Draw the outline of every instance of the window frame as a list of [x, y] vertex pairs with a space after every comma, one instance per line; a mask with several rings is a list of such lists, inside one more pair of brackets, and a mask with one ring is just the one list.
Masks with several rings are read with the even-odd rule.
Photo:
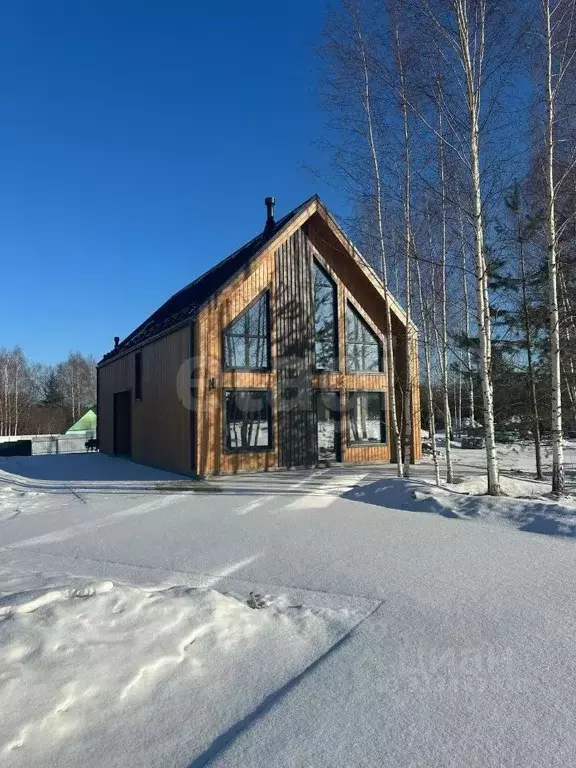
[[[383, 446], [388, 444], [387, 403], [387, 390], [383, 389], [372, 390], [360, 389], [354, 389], [346, 391], [346, 417], [347, 421], [346, 436], [347, 443], [349, 447], [375, 445]], [[352, 398], [356, 395], [380, 395], [380, 408], [381, 417], [380, 421], [381, 427], [380, 441], [370, 440], [353, 440], [351, 433], [351, 419], [350, 415]], [[382, 433], [384, 433], [384, 439], [382, 439]]]
[[[339, 317], [338, 306], [339, 300], [338, 283], [332, 276], [324, 265], [320, 263], [315, 254], [312, 258], [311, 279], [312, 304], [314, 320], [314, 324], [313, 345], [314, 349], [313, 356], [313, 369], [315, 373], [335, 373], [340, 372], [340, 340]], [[317, 267], [326, 277], [333, 287], [334, 298], [333, 313], [333, 319], [335, 335], [334, 341], [335, 361], [335, 367], [331, 368], [320, 368], [317, 366], [316, 343], [317, 334], [316, 333], [315, 289], [314, 272]]]
[[[236, 316], [224, 327], [221, 333], [221, 366], [223, 371], [229, 371], [268, 372], [272, 371], [272, 348], [271, 339], [272, 335], [271, 320], [271, 314], [270, 287], [268, 286], [262, 291]], [[267, 365], [257, 367], [231, 366], [226, 364], [226, 336], [230, 328], [252, 309], [263, 297], [266, 305], [266, 323], [267, 327], [266, 342], [266, 347]], [[236, 334], [237, 338], [246, 338], [245, 334]], [[261, 337], [252, 336], [247, 338], [257, 339]]]
[[142, 350], [138, 350], [135, 352], [134, 363], [134, 401], [143, 401], [143, 383]]
[[[383, 340], [368, 320], [364, 317], [362, 313], [354, 304], [349, 297], [347, 298], [346, 305], [345, 329], [344, 336], [346, 373], [352, 375], [386, 375], [385, 363], [384, 344]], [[348, 310], [350, 310], [368, 329], [376, 338], [378, 350], [378, 370], [369, 370], [351, 369], [348, 363], [349, 356], [348, 355], [349, 342], [348, 337]]]
[[[253, 453], [259, 453], [274, 451], [274, 440], [275, 436], [274, 431], [273, 389], [269, 387], [224, 387], [222, 394], [222, 448], [224, 454]], [[268, 423], [268, 444], [264, 446], [233, 447], [229, 445], [229, 439], [227, 412], [227, 397], [228, 393], [265, 393], [267, 396], [266, 400]]]

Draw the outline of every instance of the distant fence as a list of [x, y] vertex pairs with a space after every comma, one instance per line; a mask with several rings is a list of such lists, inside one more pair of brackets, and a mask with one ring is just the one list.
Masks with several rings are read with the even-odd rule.
[[73, 434], [57, 435], [35, 435], [13, 436], [0, 436], [0, 444], [8, 442], [15, 442], [25, 440], [31, 441], [32, 445], [32, 455], [50, 455], [76, 453], [86, 451], [85, 444], [87, 440], [95, 436], [94, 431], [86, 431]]

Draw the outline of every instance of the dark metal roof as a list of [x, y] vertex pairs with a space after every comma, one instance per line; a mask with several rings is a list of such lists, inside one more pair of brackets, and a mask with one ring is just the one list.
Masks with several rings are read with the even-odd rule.
[[105, 354], [101, 362], [106, 361], [169, 331], [193, 319], [205, 303], [220, 290], [276, 237], [294, 219], [318, 197], [315, 195], [290, 212], [271, 227], [267, 227], [260, 234], [175, 294], [121, 342], [116, 348]]

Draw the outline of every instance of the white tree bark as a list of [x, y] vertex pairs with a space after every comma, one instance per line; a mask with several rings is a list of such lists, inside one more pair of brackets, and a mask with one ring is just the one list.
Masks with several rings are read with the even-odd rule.
[[475, 422], [474, 385], [472, 370], [472, 362], [471, 351], [469, 346], [470, 336], [470, 306], [468, 290], [468, 273], [467, 252], [464, 227], [464, 222], [461, 207], [459, 211], [460, 234], [462, 267], [462, 283], [464, 310], [464, 326], [466, 341], [466, 363], [468, 390], [468, 405], [470, 424], [473, 428]]
[[407, 89], [402, 48], [398, 21], [396, 18], [395, 29], [396, 58], [400, 83], [400, 94], [403, 132], [404, 190], [403, 206], [404, 210], [404, 253], [406, 328], [404, 369], [405, 367], [403, 412], [404, 416], [404, 455], [403, 474], [407, 479], [410, 475], [410, 468], [412, 449], [413, 402], [412, 393], [412, 358], [414, 343], [412, 328], [412, 308], [411, 263], [413, 247], [412, 236], [411, 209], [411, 171], [410, 132], [408, 114]]
[[395, 446], [398, 477], [403, 475], [401, 436], [399, 427], [397, 410], [394, 341], [392, 330], [392, 320], [388, 289], [387, 265], [382, 206], [382, 187], [379, 158], [375, 138], [372, 113], [372, 100], [370, 74], [366, 48], [364, 39], [359, 21], [355, 19], [356, 33], [362, 65], [363, 84], [362, 103], [366, 121], [368, 147], [373, 174], [377, 224], [378, 244], [380, 259], [381, 279], [383, 284], [387, 356], [387, 368], [391, 430]]
[[436, 440], [435, 418], [432, 385], [431, 360], [431, 343], [427, 309], [425, 305], [420, 263], [416, 255], [415, 264], [416, 280], [417, 284], [420, 309], [420, 320], [422, 329], [425, 363], [425, 371], [426, 391], [428, 407], [428, 416], [429, 438], [431, 446], [436, 485], [440, 485], [441, 479]]
[[565, 490], [562, 423], [560, 324], [558, 296], [558, 274], [556, 216], [556, 193], [554, 169], [555, 137], [554, 125], [555, 121], [555, 104], [556, 90], [554, 85], [553, 58], [553, 41], [550, 0], [543, 0], [543, 7], [546, 45], [546, 104], [547, 108], [546, 133], [546, 173], [547, 207], [548, 255], [550, 353], [551, 371], [551, 398], [552, 402], [551, 415], [552, 451], [552, 494], [561, 495]]
[[482, 193], [480, 159], [480, 113], [482, 90], [482, 70], [485, 52], [486, 0], [475, 0], [474, 5], [474, 21], [472, 26], [469, 17], [470, 0], [452, 0], [457, 23], [460, 59], [464, 74], [466, 89], [471, 182], [475, 239], [475, 263], [478, 331], [479, 331], [480, 373], [486, 446], [488, 491], [489, 495], [498, 495], [500, 491], [498, 464], [495, 437], [493, 388], [491, 365], [491, 325], [487, 269], [484, 250], [484, 227], [482, 207]]
[[441, 89], [439, 85], [438, 94], [438, 128], [440, 189], [441, 205], [441, 260], [440, 264], [441, 274], [441, 311], [442, 315], [441, 338], [441, 364], [443, 403], [445, 423], [446, 465], [448, 483], [454, 483], [451, 448], [452, 426], [449, 398], [448, 365], [448, 338], [447, 315], [447, 231], [446, 208], [446, 193], [442, 104]]

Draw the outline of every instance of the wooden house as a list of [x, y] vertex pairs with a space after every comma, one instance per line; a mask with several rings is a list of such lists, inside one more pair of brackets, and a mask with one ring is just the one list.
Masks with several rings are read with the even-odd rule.
[[[354, 463], [395, 460], [390, 431], [386, 344], [394, 343], [399, 393], [403, 391], [406, 332], [406, 314], [391, 296], [393, 339], [385, 338], [384, 290], [378, 277], [337, 224], [316, 195], [276, 222], [273, 198], [266, 198], [268, 214], [262, 233], [173, 296], [103, 358], [98, 367], [98, 433], [100, 450], [172, 471], [199, 476], [246, 471], [315, 466], [327, 462]], [[419, 414], [418, 362], [415, 328], [411, 332], [414, 413]], [[420, 458], [420, 423], [415, 415], [413, 427], [413, 458]]]

